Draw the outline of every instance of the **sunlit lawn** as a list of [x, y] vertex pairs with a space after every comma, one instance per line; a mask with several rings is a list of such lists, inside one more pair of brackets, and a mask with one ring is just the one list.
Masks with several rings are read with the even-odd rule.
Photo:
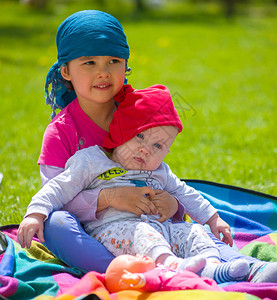
[[[239, 15], [231, 22], [218, 15], [216, 7], [210, 7], [211, 12], [198, 14], [196, 10], [179, 10], [174, 14], [170, 10], [138, 17], [133, 20], [122, 12], [117, 14], [116, 8], [107, 6], [107, 10], [117, 15], [122, 22], [131, 48], [131, 56], [129, 64], [133, 69], [128, 81], [136, 88], [143, 88], [156, 83], [164, 84], [169, 87], [184, 124], [184, 130], [178, 138], [166, 160], [177, 175], [182, 178], [200, 179], [244, 187], [277, 196], [276, 178], [277, 166], [276, 112], [277, 108], [277, 71], [276, 67], [277, 49], [277, 29], [276, 8], [272, 7], [268, 10], [258, 9], [251, 13]], [[0, 224], [19, 223], [33, 194], [40, 188], [39, 168], [36, 164], [39, 155], [43, 133], [49, 121], [50, 108], [45, 106], [43, 86], [47, 71], [56, 58], [55, 33], [58, 25], [66, 16], [79, 9], [100, 8], [95, 5], [87, 6], [94, 1], [79, 1], [74, 4], [57, 4], [56, 8], [45, 13], [33, 11], [19, 5], [17, 1], [2, 1], [0, 15], [0, 73], [1, 109], [0, 128], [1, 132], [0, 147], [0, 171], [4, 175], [0, 189]]]

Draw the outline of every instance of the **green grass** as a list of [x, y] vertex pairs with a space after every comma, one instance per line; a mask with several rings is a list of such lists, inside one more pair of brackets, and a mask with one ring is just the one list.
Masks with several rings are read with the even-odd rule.
[[[177, 2], [155, 11], [134, 15], [130, 2], [117, 0], [113, 2], [107, 2], [106, 10], [118, 17], [123, 24], [131, 50], [130, 66], [133, 70], [128, 82], [137, 88], [141, 88], [158, 83], [164, 84], [169, 87], [184, 124], [184, 131], [179, 135], [166, 160], [178, 177], [208, 180], [248, 188], [277, 196], [276, 178], [277, 170], [277, 141], [276, 137], [277, 83], [276, 55], [277, 51], [277, 10], [275, 6], [269, 6], [241, 8], [238, 15], [232, 20], [227, 20], [221, 15], [220, 7], [212, 3], [196, 7], [182, 2]], [[0, 71], [1, 111], [0, 126], [1, 133], [0, 146], [0, 171], [4, 176], [0, 189], [0, 224], [19, 223], [33, 194], [41, 187], [39, 168], [36, 164], [39, 154], [44, 130], [49, 122], [50, 108], [45, 106], [43, 89], [46, 73], [56, 58], [55, 35], [57, 27], [66, 16], [80, 9], [100, 8], [99, 1], [61, 1], [44, 12], [35, 11], [20, 5], [17, 1], [2, 1], [0, 16]], [[123, 8], [118, 10], [120, 2]]]

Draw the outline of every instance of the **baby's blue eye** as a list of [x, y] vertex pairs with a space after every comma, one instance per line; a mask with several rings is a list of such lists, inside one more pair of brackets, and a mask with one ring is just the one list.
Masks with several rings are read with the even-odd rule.
[[138, 133], [140, 134], [137, 134], [137, 137], [141, 139], [145, 138], [144, 137], [142, 133]]
[[163, 148], [162, 147], [162, 145], [158, 143], [155, 143], [154, 146], [155, 147], [159, 149]]

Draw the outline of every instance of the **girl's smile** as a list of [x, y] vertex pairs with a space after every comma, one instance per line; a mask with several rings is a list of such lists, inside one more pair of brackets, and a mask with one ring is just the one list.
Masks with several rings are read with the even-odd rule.
[[105, 91], [109, 89], [112, 85], [108, 83], [102, 83], [98, 84], [95, 84], [94, 87], [95, 89]]

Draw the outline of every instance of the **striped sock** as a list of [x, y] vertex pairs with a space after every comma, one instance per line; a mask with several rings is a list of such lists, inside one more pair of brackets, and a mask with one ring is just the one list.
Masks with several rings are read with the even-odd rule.
[[213, 278], [217, 283], [221, 283], [233, 281], [243, 281], [248, 273], [249, 273], [249, 264], [246, 260], [240, 259], [238, 259], [238, 260], [230, 262], [222, 263], [219, 264], [207, 262], [206, 266], [199, 276], [203, 276]]

